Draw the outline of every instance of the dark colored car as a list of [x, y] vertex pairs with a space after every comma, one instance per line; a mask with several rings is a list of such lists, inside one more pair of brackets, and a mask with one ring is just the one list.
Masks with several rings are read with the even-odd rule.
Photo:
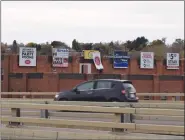
[[126, 80], [108, 79], [96, 79], [98, 80], [93, 80], [85, 82], [82, 83], [73, 88], [72, 90], [61, 92], [57, 94], [56, 93], [54, 100], [57, 101], [95, 101], [102, 102], [100, 101], [119, 102], [138, 102], [138, 98], [136, 95], [136, 90], [133, 85], [131, 81]]

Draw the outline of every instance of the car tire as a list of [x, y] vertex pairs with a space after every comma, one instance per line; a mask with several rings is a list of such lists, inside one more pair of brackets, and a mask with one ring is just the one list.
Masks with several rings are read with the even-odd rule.
[[58, 100], [60, 101], [67, 101], [69, 100], [65, 98], [61, 98], [61, 99]]
[[113, 98], [109, 100], [111, 101], [109, 102], [119, 102], [119, 100], [115, 98]]

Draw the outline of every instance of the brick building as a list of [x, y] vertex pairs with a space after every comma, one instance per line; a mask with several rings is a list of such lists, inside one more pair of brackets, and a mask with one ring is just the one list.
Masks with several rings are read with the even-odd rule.
[[[62, 90], [66, 90], [71, 88], [77, 84], [83, 81], [94, 78], [114, 78], [127, 79], [132, 80], [138, 92], [150, 93], [154, 92], [158, 93], [163, 92], [175, 93], [184, 92], [184, 60], [180, 60], [180, 66], [178, 70], [170, 70], [166, 69], [165, 61], [155, 61], [155, 65], [154, 69], [140, 69], [139, 67], [140, 65], [138, 59], [133, 59], [129, 60], [129, 67], [125, 69], [113, 69], [112, 63], [110, 59], [103, 59], [102, 62], [104, 68], [103, 72], [100, 76], [94, 65], [92, 60], [85, 60], [77, 55], [70, 58], [69, 67], [65, 68], [53, 68], [51, 62], [53, 57], [49, 56], [37, 56], [37, 67], [19, 67], [18, 61], [19, 57], [16, 55], [1, 55], [1, 61], [2, 71], [3, 73], [1, 87], [1, 91], [8, 92], [26, 92], [30, 91], [35, 92], [39, 91], [40, 92], [56, 92]], [[84, 74], [82, 70], [82, 65], [86, 65], [90, 69], [89, 74]]]

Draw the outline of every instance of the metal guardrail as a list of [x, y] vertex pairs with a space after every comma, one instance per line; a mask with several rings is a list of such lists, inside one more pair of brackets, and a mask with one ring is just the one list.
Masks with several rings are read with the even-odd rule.
[[182, 101], [154, 101], [142, 100], [137, 103], [119, 102], [97, 102], [79, 101], [53, 101], [53, 99], [31, 99], [13, 98], [3, 98], [2, 97], [1, 102], [6, 102], [23, 103], [38, 103], [42, 104], [46, 102], [49, 104], [53, 104], [68, 105], [74, 105], [91, 106], [103, 106], [116, 107], [120, 106], [119, 107], [125, 106], [125, 104], [127, 104], [131, 105], [136, 108], [155, 108], [172, 109], [184, 109], [184, 102]]
[[[132, 114], [139, 115], [153, 115], [172, 116], [176, 116], [183, 117], [184, 115], [184, 110], [180, 109], [170, 109], [138, 108], [131, 108], [127, 106], [117, 107], [109, 107], [93, 106], [71, 105], [48, 104], [18, 103], [12, 103], [6, 102], [8, 103], [2, 103], [1, 106], [3, 108], [7, 108], [11, 109], [11, 113], [12, 117], [2, 116], [1, 119], [2, 122], [8, 122], [12, 125], [16, 124], [19, 125], [22, 123], [26, 123], [39, 125], [43, 126], [48, 125], [61, 127], [65, 125], [70, 126], [83, 127], [110, 128], [114, 131], [118, 132], [122, 131], [122, 132], [128, 129], [133, 131], [136, 130], [150, 131], [159, 133], [164, 134], [164, 133], [179, 134], [184, 134], [184, 126], [165, 125], [143, 124], [138, 124], [132, 123], [131, 119], [132, 118], [127, 116], [132, 116]], [[81, 112], [87, 112], [91, 113], [95, 112], [100, 114], [103, 113], [114, 114], [115, 119], [113, 119], [117, 122], [109, 122], [91, 121], [77, 120], [57, 119], [49, 118], [49, 115], [48, 110], [59, 110], [72, 112], [76, 111]], [[28, 117], [30, 118], [21, 117], [20, 115], [21, 109], [29, 109], [40, 110], [42, 118], [36, 118]]]

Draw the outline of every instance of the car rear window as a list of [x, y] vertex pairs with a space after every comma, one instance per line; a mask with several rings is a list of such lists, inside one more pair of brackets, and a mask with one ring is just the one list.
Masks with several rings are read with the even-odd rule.
[[124, 89], [129, 91], [130, 92], [136, 92], [136, 90], [134, 86], [130, 83], [123, 83], [123, 85]]

